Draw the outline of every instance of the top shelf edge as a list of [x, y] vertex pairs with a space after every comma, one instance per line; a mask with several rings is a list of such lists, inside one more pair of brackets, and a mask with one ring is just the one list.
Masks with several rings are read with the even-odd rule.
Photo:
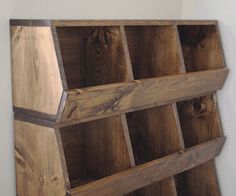
[[63, 27], [84, 26], [121, 26], [119, 25], [126, 26], [138, 26], [163, 25], [211, 25], [215, 25], [217, 24], [217, 20], [51, 20], [47, 19], [43, 20], [35, 19], [30, 20], [24, 19], [10, 19], [10, 26], [48, 26]]

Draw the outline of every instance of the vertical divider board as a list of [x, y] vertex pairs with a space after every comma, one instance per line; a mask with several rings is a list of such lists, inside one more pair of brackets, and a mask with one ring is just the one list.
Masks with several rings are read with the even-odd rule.
[[[216, 25], [179, 25], [178, 29], [186, 67], [186, 72], [200, 71], [208, 69], [215, 69], [225, 67], [222, 49], [220, 43], [219, 32]], [[209, 95], [184, 101], [177, 103], [177, 109], [179, 114], [181, 127], [183, 132], [184, 143], [186, 148], [214, 139], [223, 135], [218, 111], [216, 98], [216, 94]], [[213, 196], [220, 196], [220, 192], [218, 184], [214, 160], [212, 160], [200, 166], [187, 171], [176, 176], [177, 190], [179, 196], [200, 196], [204, 195]]]
[[[176, 26], [143, 26], [139, 27], [135, 26], [126, 26], [125, 31], [127, 39], [134, 79], [141, 79], [173, 74], [182, 73], [184, 69], [184, 62]], [[134, 112], [127, 114], [128, 123], [136, 165], [138, 165], [164, 156], [181, 150], [183, 149], [183, 140], [180, 127], [175, 103], [167, 105]], [[171, 177], [135, 191], [126, 195], [137, 195], [149, 196], [153, 195], [164, 196], [177, 196], [174, 177]]]

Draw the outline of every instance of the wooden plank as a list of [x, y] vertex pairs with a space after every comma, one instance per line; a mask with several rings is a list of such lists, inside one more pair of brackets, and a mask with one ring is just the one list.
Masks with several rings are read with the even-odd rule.
[[62, 109], [59, 111], [63, 111], [62, 117], [59, 121], [63, 122], [70, 121], [73, 123], [91, 120], [126, 112], [148, 108], [190, 98], [213, 92], [223, 87], [223, 85], [228, 72], [227, 68], [226, 69], [213, 70], [193, 73], [191, 73], [160, 77], [151, 79], [137, 80], [130, 82], [106, 85], [102, 86], [67, 91], [67, 97], [64, 110]]
[[51, 21], [52, 25], [59, 26], [110, 26], [119, 25], [134, 26], [145, 25], [143, 26], [158, 25], [166, 25], [185, 24], [190, 24], [195, 25], [199, 24], [203, 25], [210, 24], [214, 24], [217, 22], [214, 20], [55, 20]]
[[218, 183], [215, 166], [214, 161], [210, 161], [198, 167], [197, 167], [182, 173], [176, 176], [177, 188], [178, 192], [178, 196], [201, 196], [205, 195], [210, 196], [221, 196], [219, 188]]
[[92, 196], [99, 195], [112, 195], [116, 196], [125, 194], [132, 191], [159, 181], [166, 178], [177, 174], [202, 164], [209, 160], [210, 160], [217, 156], [220, 152], [223, 146], [225, 140], [224, 136], [219, 138], [185, 150], [181, 152], [170, 155], [165, 157], [136, 167], [120, 173], [97, 181], [80, 187], [75, 188], [70, 190], [70, 194], [74, 196], [81, 195], [79, 196], [88, 195]]
[[57, 141], [54, 129], [41, 126], [18, 120], [14, 120], [15, 134], [15, 151], [16, 167], [17, 189], [17, 195], [33, 195], [37, 196], [48, 195], [54, 195], [63, 196], [66, 194], [67, 184], [66, 176], [64, 176], [63, 168], [60, 157], [60, 152]]
[[216, 23], [216, 20], [33, 20], [15, 19], [11, 19], [10, 21], [10, 25], [13, 26], [51, 26], [49, 25], [58, 26], [100, 26], [129, 25], [135, 25], [133, 26], [142, 25], [164, 25], [185, 24], [189, 24], [194, 25], [199, 24], [203, 25], [214, 24]]
[[16, 107], [33, 110], [51, 115], [55, 115], [57, 112], [63, 90], [54, 46], [53, 42], [52, 33], [50, 27], [31, 27], [11, 26], [11, 52], [12, 68], [13, 90], [13, 105]]

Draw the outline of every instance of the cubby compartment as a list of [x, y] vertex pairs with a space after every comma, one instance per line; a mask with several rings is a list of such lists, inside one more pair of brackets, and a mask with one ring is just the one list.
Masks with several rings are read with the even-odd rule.
[[192, 169], [179, 174], [175, 177], [176, 185], [178, 196], [221, 196], [218, 184], [217, 176], [214, 161], [210, 161], [206, 163], [204, 163], [204, 164]]
[[206, 70], [222, 68], [225, 66], [224, 61], [223, 54], [220, 41], [220, 37], [216, 25], [179, 25], [178, 27], [179, 35], [181, 43], [187, 72], [201, 71]]
[[126, 26], [125, 29], [128, 45], [131, 62], [133, 69], [134, 79], [140, 79], [160, 76], [180, 73], [184, 68], [183, 61], [181, 53], [181, 47], [179, 44], [179, 39], [177, 30], [176, 26]]
[[173, 109], [173, 105], [162, 106], [143, 110], [130, 113], [127, 114], [127, 119], [130, 136], [136, 165], [148, 162], [165, 156], [181, 150], [181, 145], [180, 134], [177, 121], [176, 122], [176, 117]]
[[215, 95], [209, 95], [184, 101], [177, 103], [178, 112], [184, 140], [185, 146], [186, 148], [196, 145], [216, 138], [222, 136], [222, 132], [221, 127], [218, 111]]
[[122, 118], [123, 117], [119, 116], [112, 117], [103, 119], [75, 125], [69, 127], [61, 128], [60, 133], [63, 146], [69, 179], [71, 187], [76, 187], [93, 181], [119, 172], [127, 169], [131, 167], [129, 153], [126, 141], [127, 134], [125, 132], [122, 122]]
[[177, 192], [175, 184], [175, 181], [173, 177], [171, 177], [163, 180], [157, 183], [155, 183], [137, 190], [131, 193], [124, 195], [127, 196], [177, 196]]
[[79, 88], [99, 85], [126, 81], [127, 77], [127, 69], [124, 51], [121, 34], [120, 27], [116, 26], [111, 27], [107, 26], [103, 27], [104, 26], [95, 27], [57, 27], [56, 29], [60, 51], [61, 56], [68, 88], [69, 89]]

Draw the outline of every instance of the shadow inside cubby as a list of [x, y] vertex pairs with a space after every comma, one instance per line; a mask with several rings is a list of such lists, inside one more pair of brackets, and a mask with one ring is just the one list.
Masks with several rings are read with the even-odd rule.
[[123, 129], [121, 116], [112, 117], [93, 121], [62, 128], [60, 128], [60, 133], [63, 146], [69, 179], [71, 187], [72, 188], [85, 184], [90, 182], [119, 172], [127, 169], [131, 167], [128, 150], [126, 144], [125, 133]]
[[126, 26], [125, 29], [131, 61], [133, 70], [134, 78], [137, 79], [147, 78], [173, 74], [177, 74], [184, 70], [184, 66], [182, 60], [181, 48], [179, 44], [179, 41], [177, 29], [175, 26]]
[[214, 161], [210, 161], [206, 163], [204, 163], [204, 164], [184, 172], [179, 174], [175, 176], [176, 187], [178, 195], [179, 196], [221, 196], [218, 184], [217, 176]]
[[56, 27], [57, 36], [63, 65], [68, 88], [69, 89], [79, 88], [113, 83], [118, 82], [122, 82], [127, 80], [127, 69], [122, 40], [120, 29], [119, 27], [100, 26], [98, 27]]
[[181, 126], [185, 145], [185, 147], [190, 147], [216, 138], [222, 136], [220, 123], [218, 111], [216, 101], [214, 95], [210, 95], [179, 102], [177, 104], [178, 112]]
[[181, 43], [185, 62], [186, 70], [188, 72], [200, 71], [212, 69], [223, 68], [224, 66], [224, 60], [220, 43], [220, 37], [218, 33], [216, 25], [180, 25], [178, 27], [179, 35]]

